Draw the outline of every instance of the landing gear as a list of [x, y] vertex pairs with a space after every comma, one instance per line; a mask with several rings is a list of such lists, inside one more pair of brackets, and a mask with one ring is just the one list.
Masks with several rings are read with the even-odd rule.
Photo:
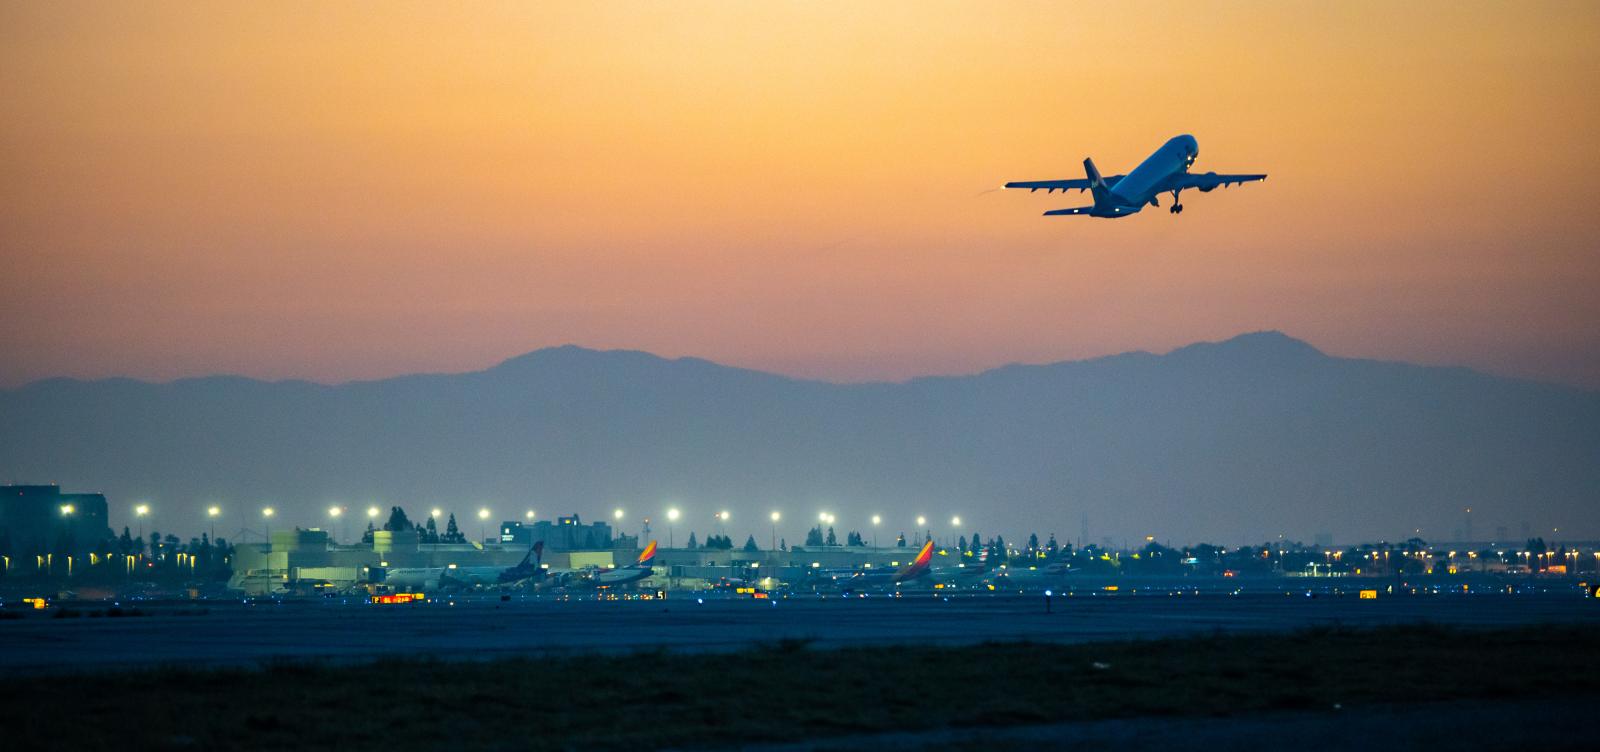
[[1173, 205], [1169, 208], [1169, 212], [1175, 214], [1179, 214], [1183, 211], [1183, 207], [1179, 201], [1180, 190], [1176, 190], [1172, 191], [1173, 199]]

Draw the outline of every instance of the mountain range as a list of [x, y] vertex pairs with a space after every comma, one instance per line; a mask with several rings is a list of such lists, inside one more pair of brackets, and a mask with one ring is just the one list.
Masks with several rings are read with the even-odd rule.
[[716, 531], [713, 513], [730, 510], [729, 533], [767, 541], [770, 510], [783, 511], [777, 534], [795, 542], [822, 510], [836, 514], [838, 527], [871, 533], [870, 515], [883, 514], [882, 542], [914, 532], [917, 514], [939, 535], [1026, 536], [1127, 540], [1238, 543], [1332, 535], [1336, 540], [1475, 537], [1600, 537], [1600, 392], [1490, 376], [1473, 370], [1334, 357], [1279, 332], [1259, 332], [1156, 354], [1143, 352], [888, 383], [835, 384], [632, 351], [599, 351], [570, 346], [542, 349], [472, 373], [414, 375], [332, 385], [223, 376], [167, 381], [51, 379], [0, 392], [0, 480], [61, 483], [70, 490], [105, 492], [119, 529], [135, 500], [152, 504], [149, 526], [186, 535], [199, 532], [207, 503], [225, 506], [219, 530], [258, 529], [262, 505], [276, 506], [278, 524], [326, 525], [328, 506], [405, 505], [415, 518], [427, 507], [445, 506], [464, 520], [486, 505], [497, 519], [520, 519], [524, 511], [604, 517], [620, 506], [629, 533], [647, 516], [661, 533], [667, 506], [683, 509], [676, 536]]

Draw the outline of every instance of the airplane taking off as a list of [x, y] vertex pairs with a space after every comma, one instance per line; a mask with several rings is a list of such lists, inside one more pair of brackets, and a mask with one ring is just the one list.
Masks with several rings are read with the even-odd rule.
[[1203, 193], [1233, 184], [1265, 180], [1266, 174], [1236, 174], [1220, 175], [1214, 172], [1194, 175], [1188, 171], [1198, 157], [1198, 143], [1192, 135], [1181, 135], [1171, 139], [1128, 174], [1102, 177], [1091, 159], [1083, 160], [1087, 178], [1055, 180], [1007, 182], [1004, 189], [1053, 190], [1089, 190], [1094, 198], [1093, 206], [1046, 211], [1044, 216], [1079, 215], [1107, 218], [1123, 217], [1137, 213], [1146, 206], [1159, 206], [1158, 195], [1171, 192], [1174, 203], [1168, 210], [1176, 215], [1184, 210], [1179, 198], [1182, 190], [1193, 188]]

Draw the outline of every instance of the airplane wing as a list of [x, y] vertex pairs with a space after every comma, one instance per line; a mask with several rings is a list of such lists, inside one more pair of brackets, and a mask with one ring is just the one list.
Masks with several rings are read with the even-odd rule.
[[1198, 174], [1187, 173], [1175, 176], [1160, 192], [1178, 189], [1197, 189], [1203, 192], [1208, 192], [1218, 187], [1224, 187], [1234, 184], [1266, 180], [1267, 174], [1219, 174], [1212, 172]]
[[[1032, 192], [1043, 188], [1048, 192], [1074, 190], [1084, 191], [1092, 187], [1091, 181], [1085, 177], [1079, 179], [1048, 180], [1040, 181], [1016, 181], [1006, 183], [1003, 187], [1007, 189], [1026, 189]], [[1113, 187], [1124, 175], [1115, 175], [1103, 178], [1107, 187]]]

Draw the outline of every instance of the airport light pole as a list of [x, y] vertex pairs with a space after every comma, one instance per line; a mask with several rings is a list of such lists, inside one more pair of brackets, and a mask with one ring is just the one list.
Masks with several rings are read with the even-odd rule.
[[873, 547], [875, 550], [879, 548], [878, 539], [878, 528], [881, 524], [881, 515], [875, 514], [870, 518], [874, 529], [873, 532], [874, 538]]
[[[344, 537], [344, 531], [342, 521], [343, 508], [336, 506], [329, 507], [329, 514], [330, 518], [334, 523], [338, 523], [340, 527], [339, 531], [340, 537]], [[335, 543], [338, 544], [336, 539]]]
[[772, 525], [772, 536], [769, 551], [774, 552], [774, 557], [777, 549], [776, 538], [776, 525], [781, 518], [780, 512], [776, 510], [770, 513], [770, 518]]
[[206, 510], [208, 519], [210, 523], [210, 529], [211, 543], [215, 546], [215, 520], [220, 514], [220, 507], [216, 505], [212, 505]]
[[917, 542], [919, 546], [923, 541], [919, 539], [923, 536], [927, 520], [925, 516], [920, 515], [916, 517], [917, 528], [917, 532], [919, 540]]
[[151, 508], [146, 504], [139, 504], [134, 508], [134, 512], [137, 522], [140, 544], [142, 549], [143, 541], [143, 518], [149, 514]]
[[959, 531], [961, 524], [961, 518], [958, 516], [953, 516], [951, 521], [952, 527], [952, 532]]
[[270, 534], [270, 520], [276, 512], [273, 508], [269, 506], [264, 508], [262, 512], [264, 520], [264, 524], [265, 536], [269, 552], [271, 543]]
[[[75, 506], [71, 503], [60, 506], [60, 512], [64, 520], [68, 520], [70, 525], [70, 519], [75, 512]], [[67, 557], [67, 575], [69, 579], [72, 575], [72, 559], [69, 554]]]
[[486, 522], [490, 515], [490, 510], [485, 507], [478, 510], [478, 516], [480, 520], [480, 539], [483, 543], [487, 543], [486, 532]]
[[674, 536], [675, 532], [675, 523], [678, 519], [680, 515], [680, 511], [674, 507], [667, 510], [667, 516], [669, 523], [669, 549], [675, 548]]

